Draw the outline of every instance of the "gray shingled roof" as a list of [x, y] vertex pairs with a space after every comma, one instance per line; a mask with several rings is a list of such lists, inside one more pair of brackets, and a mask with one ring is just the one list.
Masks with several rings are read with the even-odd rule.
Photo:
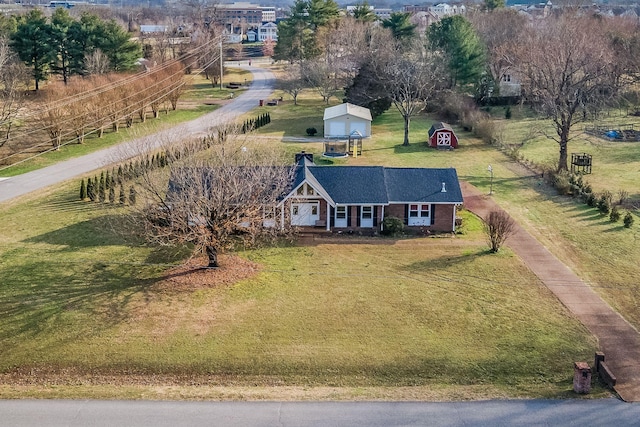
[[385, 187], [384, 172], [383, 167], [375, 166], [346, 166], [341, 167], [313, 166], [308, 168], [310, 172], [331, 197], [335, 203], [340, 204], [388, 204], [387, 192]]
[[[452, 168], [443, 169], [423, 168], [385, 168], [385, 180], [389, 202], [394, 203], [420, 202], [439, 203], [462, 203], [463, 201], [456, 170]], [[442, 192], [442, 185], [444, 182], [446, 192]]]
[[[306, 168], [299, 163], [298, 170], [293, 189], [305, 180], [320, 184], [335, 204], [380, 204], [422, 202], [429, 203], [462, 203], [463, 199], [456, 172], [454, 168], [442, 169], [420, 168], [387, 168], [379, 166], [317, 166], [307, 161]], [[444, 182], [446, 191], [441, 191]]]

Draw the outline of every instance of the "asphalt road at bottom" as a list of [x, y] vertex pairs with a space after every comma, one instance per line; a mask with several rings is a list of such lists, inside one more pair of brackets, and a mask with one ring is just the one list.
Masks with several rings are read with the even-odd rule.
[[629, 404], [616, 399], [596, 400], [527, 400], [456, 402], [435, 403], [427, 402], [173, 402], [151, 401], [92, 401], [56, 400], [0, 400], [0, 425], [13, 427], [36, 426], [58, 427], [129, 426], [150, 426], [154, 427], [177, 426], [222, 426], [226, 427], [263, 426], [293, 427], [298, 426], [476, 426], [606, 426], [623, 427], [640, 426], [640, 404]]

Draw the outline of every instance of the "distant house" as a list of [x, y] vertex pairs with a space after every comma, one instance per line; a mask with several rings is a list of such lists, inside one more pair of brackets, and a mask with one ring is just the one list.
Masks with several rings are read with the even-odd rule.
[[255, 31], [249, 30], [251, 31], [247, 31], [246, 36], [246, 41], [252, 43], [257, 41], [257, 34]]
[[365, 138], [371, 136], [371, 125], [372, 117], [369, 109], [349, 103], [346, 103], [331, 107], [326, 108], [324, 112], [324, 138], [347, 138], [352, 135], [358, 135]]
[[436, 148], [458, 148], [458, 139], [456, 135], [451, 126], [443, 122], [439, 122], [432, 125], [428, 132], [429, 142], [429, 146]]
[[446, 232], [455, 231], [456, 209], [464, 202], [455, 169], [407, 168], [393, 168], [377, 166], [317, 166], [306, 157], [301, 157], [298, 163], [292, 189], [277, 206], [281, 213], [281, 224], [288, 220], [291, 226], [321, 228], [327, 231], [355, 230], [366, 231], [381, 231], [384, 218], [391, 216], [401, 219], [406, 226], [413, 229]]
[[168, 32], [169, 31], [169, 27], [165, 25], [140, 25], [140, 33], [143, 34], [164, 34]]
[[258, 41], [263, 42], [268, 39], [270, 39], [277, 42], [278, 38], [278, 34], [277, 25], [273, 22], [268, 22], [263, 24], [258, 27]]

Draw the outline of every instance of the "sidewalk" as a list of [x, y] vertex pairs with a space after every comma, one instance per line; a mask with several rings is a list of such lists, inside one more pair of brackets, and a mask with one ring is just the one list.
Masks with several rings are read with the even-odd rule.
[[[610, 368], [617, 379], [615, 390], [625, 402], [640, 402], [640, 335], [636, 329], [625, 320], [604, 301], [585, 283], [523, 228], [517, 224], [516, 230], [506, 243], [523, 261], [529, 268], [583, 324], [598, 339], [600, 349], [605, 353], [605, 362]], [[492, 210], [500, 209], [493, 200], [468, 183], [461, 182], [465, 208], [484, 218]], [[588, 360], [589, 365], [593, 365], [593, 360]]]

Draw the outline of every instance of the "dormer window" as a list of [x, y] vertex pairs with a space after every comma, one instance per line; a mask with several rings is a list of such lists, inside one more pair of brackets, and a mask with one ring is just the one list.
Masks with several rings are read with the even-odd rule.
[[305, 183], [297, 189], [296, 194], [299, 196], [315, 196], [316, 194], [315, 190], [309, 185]]

